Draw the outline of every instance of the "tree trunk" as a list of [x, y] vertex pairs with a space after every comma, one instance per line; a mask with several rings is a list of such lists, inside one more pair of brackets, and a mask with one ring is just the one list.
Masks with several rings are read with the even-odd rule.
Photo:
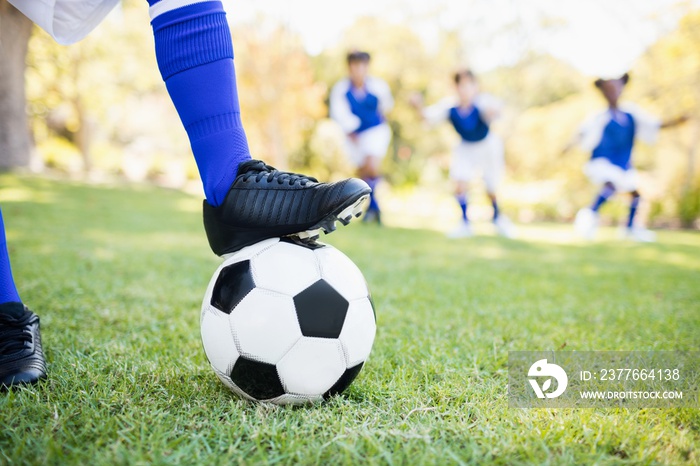
[[75, 135], [75, 143], [82, 157], [83, 163], [83, 174], [88, 174], [92, 171], [91, 142], [91, 122], [83, 105], [81, 97], [78, 95], [74, 101], [74, 106], [78, 115], [79, 125], [78, 129]]
[[32, 144], [26, 111], [26, 101], [24, 75], [26, 65], [25, 61], [33, 23], [5, 0], [0, 0], [0, 170], [29, 165]]

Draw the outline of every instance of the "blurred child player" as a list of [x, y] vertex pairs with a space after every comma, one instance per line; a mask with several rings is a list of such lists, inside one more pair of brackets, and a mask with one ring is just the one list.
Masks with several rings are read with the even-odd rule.
[[632, 153], [636, 139], [649, 143], [654, 142], [660, 128], [670, 127], [682, 122], [684, 118], [664, 123], [642, 111], [634, 105], [618, 102], [623, 90], [629, 80], [629, 75], [625, 73], [622, 77], [610, 79], [597, 79], [594, 84], [600, 91], [607, 103], [607, 108], [602, 112], [592, 117], [583, 124], [575, 141], [583, 148], [592, 152], [591, 159], [584, 168], [585, 173], [592, 182], [602, 187], [590, 206], [582, 209], [576, 214], [575, 229], [583, 238], [592, 239], [595, 235], [599, 220], [599, 209], [616, 192], [630, 193], [629, 213], [624, 228], [624, 233], [627, 238], [643, 242], [655, 241], [655, 234], [642, 226], [636, 224], [635, 219], [641, 197], [637, 189], [637, 175], [632, 163]]
[[[302, 240], [312, 240], [322, 230], [328, 233], [334, 230], [336, 219], [345, 224], [360, 214], [371, 189], [360, 179], [349, 179], [333, 183], [319, 183], [316, 179], [298, 174], [282, 172], [251, 157], [241, 119], [234, 66], [232, 41], [225, 12], [220, 1], [183, 0], [148, 0], [158, 68], [188, 136], [204, 189], [203, 216], [206, 234], [213, 253], [222, 256], [268, 238], [292, 235]], [[2, 219], [0, 214], [0, 388], [35, 382], [47, 375], [39, 330], [39, 318], [22, 303], [11, 272]], [[44, 29], [61, 44], [68, 44], [83, 39], [109, 12], [119, 0], [55, 0], [44, 2], [9, 0], [15, 7]]]
[[425, 109], [422, 99], [419, 95], [414, 96], [411, 102], [421, 113], [424, 119], [433, 125], [448, 120], [460, 137], [460, 141], [454, 150], [450, 170], [450, 177], [455, 183], [455, 196], [462, 213], [462, 221], [458, 228], [449, 233], [449, 237], [456, 238], [473, 236], [473, 232], [468, 214], [468, 195], [469, 185], [477, 176], [482, 175], [486, 190], [493, 207], [493, 222], [499, 234], [505, 237], [514, 237], [514, 227], [508, 218], [500, 212], [496, 194], [504, 169], [504, 151], [502, 142], [498, 136], [492, 132], [490, 126], [493, 121], [500, 116], [502, 105], [494, 96], [480, 92], [477, 80], [472, 71], [465, 69], [457, 72], [454, 76], [456, 95], [445, 99]]
[[330, 99], [330, 115], [340, 126], [346, 135], [347, 154], [352, 164], [357, 168], [359, 176], [369, 185], [372, 190], [365, 220], [381, 223], [381, 212], [376, 198], [375, 189], [381, 179], [381, 164], [391, 140], [391, 130], [385, 119], [385, 113], [393, 108], [394, 103], [389, 86], [384, 80], [367, 75], [371, 56], [366, 52], [354, 51], [347, 54], [348, 77], [341, 80], [332, 88]]

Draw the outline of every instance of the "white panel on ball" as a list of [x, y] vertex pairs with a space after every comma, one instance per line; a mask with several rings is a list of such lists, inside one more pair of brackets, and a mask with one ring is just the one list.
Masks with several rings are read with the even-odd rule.
[[320, 279], [320, 270], [316, 259], [312, 251], [303, 247], [283, 242], [279, 242], [272, 247], [253, 258], [251, 262], [251, 267], [255, 283], [258, 287], [293, 296], [302, 291]]
[[303, 337], [277, 364], [278, 373], [286, 392], [299, 395], [318, 396], [329, 390], [346, 370], [346, 362], [340, 341], [334, 339]]
[[343, 345], [346, 355], [348, 367], [352, 367], [361, 362], [365, 361], [369, 355], [374, 341], [376, 330], [376, 325], [374, 313], [370, 302], [368, 298], [361, 298], [361, 299], [350, 302], [345, 321], [341, 332], [339, 338]]
[[272, 238], [270, 239], [264, 240], [249, 246], [247, 246], [232, 254], [228, 254], [223, 256], [226, 260], [220, 268], [222, 268], [233, 263], [239, 262], [250, 259], [254, 256], [268, 249], [279, 242], [279, 238]]
[[202, 313], [201, 320], [201, 331], [203, 336], [202, 340], [206, 355], [210, 363], [214, 369], [220, 372], [225, 373], [229, 372], [239, 355], [233, 336], [229, 321], [229, 316], [213, 308], [211, 308]]
[[257, 288], [249, 293], [233, 310], [230, 316], [235, 341], [240, 353], [258, 361], [275, 365], [282, 357], [302, 336], [297, 319], [292, 297]]
[[350, 259], [337, 249], [327, 246], [314, 251], [318, 258], [321, 269], [321, 276], [343, 296], [346, 300], [350, 301], [368, 296], [369, 294], [365, 280], [360, 270]]

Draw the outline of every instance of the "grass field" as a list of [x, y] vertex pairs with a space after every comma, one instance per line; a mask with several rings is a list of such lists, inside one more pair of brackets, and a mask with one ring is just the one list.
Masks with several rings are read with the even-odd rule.
[[230, 395], [208, 367], [199, 340], [199, 307], [206, 285], [219, 261], [209, 251], [201, 224], [200, 200], [177, 192], [144, 187], [120, 188], [92, 187], [37, 178], [0, 175], [0, 199], [7, 226], [13, 264], [24, 301], [41, 315], [50, 379], [36, 387], [0, 394], [0, 464], [363, 464], [700, 464], [700, 412], [696, 410], [509, 409], [507, 397], [507, 357], [510, 350], [700, 350], [700, 233], [660, 232], [658, 244], [640, 245], [609, 240], [590, 245], [561, 241], [548, 245], [547, 236], [561, 238], [568, 226], [541, 226], [522, 229], [528, 241], [509, 241], [490, 236], [450, 242], [434, 232], [351, 225], [326, 238], [358, 263], [370, 284], [377, 309], [378, 331], [372, 357], [346, 394], [321, 405], [297, 408], [249, 404]]

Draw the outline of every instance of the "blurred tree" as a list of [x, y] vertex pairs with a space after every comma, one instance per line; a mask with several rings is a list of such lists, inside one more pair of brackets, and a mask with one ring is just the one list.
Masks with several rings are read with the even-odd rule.
[[261, 22], [237, 27], [232, 31], [236, 55], [235, 60], [242, 117], [253, 155], [281, 167], [286, 167], [289, 155], [298, 151], [308, 140], [317, 120], [323, 116], [322, 86], [315, 82], [310, 60], [303, 47], [300, 38], [283, 26], [261, 27]]
[[27, 124], [24, 73], [29, 40], [32, 30], [33, 23], [5, 0], [0, 0], [0, 169], [28, 166], [30, 157], [31, 143], [30, 132]]
[[[590, 78], [560, 60], [536, 51], [515, 18], [497, 31], [479, 31], [476, 14], [473, 21], [452, 30], [439, 30], [427, 45], [407, 22], [396, 23], [380, 18], [361, 18], [341, 35], [339, 43], [310, 58], [296, 33], [265, 16], [233, 28], [241, 112], [253, 155], [277, 165], [307, 170], [324, 179], [347, 175], [350, 168], [345, 160], [342, 133], [327, 117], [327, 97], [331, 86], [346, 73], [345, 54], [351, 48], [367, 49], [373, 56], [371, 73], [388, 81], [397, 104], [388, 117], [394, 133], [393, 146], [385, 162], [391, 184], [447, 193], [451, 188], [446, 176], [453, 146], [459, 140], [448, 123], [429, 129], [407, 102], [415, 91], [423, 94], [428, 105], [454, 92], [452, 72], [488, 54], [490, 42], [505, 37], [517, 46], [501, 67], [479, 74], [482, 89], [505, 100], [505, 116], [493, 127], [505, 140], [508, 172], [503, 197], [506, 202], [530, 212], [522, 218], [567, 219], [594, 194], [581, 169], [589, 154], [577, 150], [562, 158], [561, 150], [589, 113], [601, 110], [604, 104]], [[37, 149], [48, 163], [67, 171], [95, 166], [94, 175], [104, 171], [163, 182], [171, 171], [197, 178], [186, 136], [157, 71], [147, 10], [143, 0], [124, 0], [121, 7], [81, 43], [61, 48], [41, 30], [30, 38], [26, 77], [28, 108]], [[700, 13], [691, 11], [676, 30], [651, 48], [635, 67], [625, 97], [668, 120], [683, 114], [694, 118], [694, 122], [662, 133], [659, 144], [652, 148], [640, 144], [634, 160], [644, 178], [645, 197], [655, 200], [660, 221], [693, 223], [699, 204], [700, 163], [696, 161], [700, 134]], [[21, 35], [10, 30], [21, 23], [6, 20], [10, 10], [6, 0], [0, 0], [0, 54]], [[21, 68], [23, 60], [0, 57], [0, 81], [6, 83], [11, 69]], [[17, 105], [17, 95], [0, 86], [1, 108], [7, 108], [8, 99], [15, 102], [12, 113], [24, 115], [25, 105]], [[6, 139], [22, 133], [6, 127], [21, 125], [23, 118], [1, 116], [0, 123]], [[0, 159], [11, 153], [0, 145]], [[542, 28], [564, 27], [551, 21]]]
[[633, 72], [630, 89], [630, 94], [658, 113], [664, 122], [683, 116], [690, 119], [688, 123], [662, 132], [654, 161], [656, 179], [662, 183], [666, 198], [674, 198], [675, 209], [685, 227], [691, 227], [700, 215], [700, 199], [700, 165], [697, 160], [700, 149], [700, 10], [693, 11], [689, 3], [690, 11], [681, 21], [677, 29], [650, 48]]
[[[162, 136], [161, 119], [152, 118], [160, 113], [160, 106], [172, 108], [157, 70], [153, 47], [153, 42], [146, 9], [141, 1], [126, 0], [103, 23], [84, 40], [69, 46], [60, 46], [45, 31], [38, 30], [31, 39], [26, 73], [29, 108], [34, 133], [40, 148], [49, 149], [43, 155], [48, 164], [61, 169], [91, 171], [95, 163], [106, 153], [121, 159], [108, 161], [107, 165], [112, 168], [119, 167], [123, 152], [128, 157], [131, 145], [145, 134], [157, 135], [164, 139], [175, 135]], [[65, 147], [67, 143], [75, 148], [76, 160], [71, 161], [56, 159], [51, 153], [58, 147]], [[173, 124], [181, 131], [176, 119], [168, 123]], [[143, 165], [147, 165], [151, 159], [142, 158]], [[110, 145], [118, 150], [104, 149]], [[149, 168], [145, 167], [142, 171], [145, 175]]]

